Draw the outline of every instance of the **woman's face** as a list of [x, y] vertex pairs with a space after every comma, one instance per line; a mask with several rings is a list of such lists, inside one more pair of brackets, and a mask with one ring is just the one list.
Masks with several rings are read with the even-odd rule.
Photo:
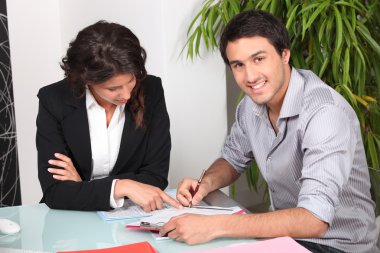
[[88, 84], [89, 89], [100, 106], [107, 107], [115, 105], [122, 105], [127, 103], [131, 96], [131, 93], [136, 84], [136, 79], [134, 75], [129, 73], [125, 73], [121, 74], [118, 74], [104, 82], [100, 83], [92, 84]]

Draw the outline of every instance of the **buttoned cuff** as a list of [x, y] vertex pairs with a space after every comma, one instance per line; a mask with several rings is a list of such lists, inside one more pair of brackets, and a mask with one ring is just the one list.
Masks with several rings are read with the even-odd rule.
[[110, 206], [113, 208], [118, 208], [123, 206], [124, 204], [124, 197], [117, 199], [114, 198], [114, 192], [115, 184], [118, 179], [114, 179], [112, 182], [110, 197]]
[[335, 215], [335, 210], [333, 206], [328, 203], [325, 198], [318, 196], [304, 195], [299, 197], [299, 199], [297, 207], [300, 207], [306, 209], [319, 219], [331, 225]]

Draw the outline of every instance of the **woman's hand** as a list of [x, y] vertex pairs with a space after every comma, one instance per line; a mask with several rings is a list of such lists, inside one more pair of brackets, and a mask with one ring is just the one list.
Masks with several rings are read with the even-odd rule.
[[48, 170], [52, 175], [53, 173], [53, 178], [62, 181], [69, 180], [78, 182], [82, 181], [82, 180], [76, 169], [73, 164], [70, 158], [64, 155], [59, 153], [55, 153], [54, 155], [59, 160], [49, 160], [48, 163], [56, 166], [61, 168], [48, 168]]
[[166, 202], [172, 206], [178, 208], [182, 208], [182, 205], [159, 188], [157, 187], [135, 181], [127, 179], [118, 180], [115, 185], [115, 190], [114, 195], [115, 199], [120, 198], [125, 196], [144, 209], [144, 211], [149, 212], [154, 210], [163, 208], [163, 202]]

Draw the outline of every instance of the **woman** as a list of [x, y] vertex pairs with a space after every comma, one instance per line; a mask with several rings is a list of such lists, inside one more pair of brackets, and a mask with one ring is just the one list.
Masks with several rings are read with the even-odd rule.
[[169, 120], [160, 78], [148, 75], [144, 66], [146, 55], [137, 38], [128, 28], [118, 24], [100, 21], [79, 32], [75, 40], [71, 42], [66, 56], [62, 60], [61, 66], [65, 73], [65, 79], [40, 89], [38, 94], [39, 102], [39, 110], [37, 118], [37, 139], [39, 178], [43, 193], [41, 202], [45, 202], [50, 208], [81, 210], [109, 210], [123, 205], [124, 197], [128, 198], [148, 211], [162, 208], [163, 201], [180, 208], [180, 204], [162, 191], [167, 185], [167, 181], [171, 143], [169, 129]]

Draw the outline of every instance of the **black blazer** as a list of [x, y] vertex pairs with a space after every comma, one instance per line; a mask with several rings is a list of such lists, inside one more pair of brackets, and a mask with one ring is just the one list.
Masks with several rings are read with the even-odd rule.
[[[113, 179], [129, 179], [156, 186], [163, 189], [167, 186], [171, 141], [169, 130], [169, 118], [166, 107], [163, 90], [160, 78], [148, 75], [140, 85], [143, 90], [145, 101], [145, 112], [144, 117], [146, 128], [137, 128], [131, 115], [127, 104], [125, 108], [125, 122], [118, 157], [113, 169], [108, 177], [90, 181], [92, 166], [92, 156], [88, 120], [85, 100], [85, 96], [79, 98], [73, 92], [65, 80], [41, 88], [38, 93], [39, 103], [39, 110], [37, 118], [37, 125], [36, 144], [38, 152], [38, 177], [44, 194], [41, 202], [45, 202], [50, 208], [61, 209], [86, 210], [111, 210], [109, 201], [112, 182]], [[53, 159], [56, 152], [65, 154], [71, 158], [75, 167], [82, 178], [83, 182], [65, 181], [55, 180], [47, 170], [51, 165], [47, 164], [49, 159]]]

